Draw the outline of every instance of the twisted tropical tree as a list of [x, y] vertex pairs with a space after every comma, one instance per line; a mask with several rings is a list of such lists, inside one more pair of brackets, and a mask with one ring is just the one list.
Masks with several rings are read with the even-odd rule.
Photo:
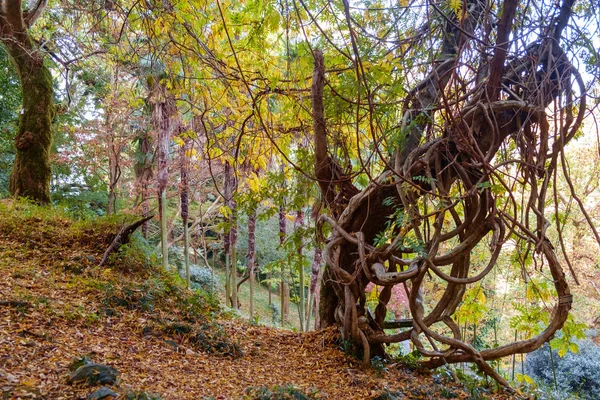
[[[381, 87], [373, 87], [366, 63], [360, 60], [366, 50], [358, 34], [378, 36], [361, 24], [347, 0], [341, 3], [349, 35], [349, 57], [356, 76], [358, 99], [350, 102], [364, 122], [355, 129], [372, 134], [371, 145], [358, 151], [364, 174], [373, 173], [368, 160], [378, 157], [385, 167], [362, 188], [355, 186], [353, 175], [336, 160], [340, 158], [331, 148], [335, 135], [326, 118], [327, 98], [322, 94], [329, 84], [322, 52], [313, 49], [312, 107], [315, 154], [315, 174], [330, 213], [321, 215], [320, 223], [331, 227], [325, 250], [326, 269], [321, 292], [320, 325], [340, 324], [345, 338], [362, 349], [365, 361], [384, 352], [384, 344], [411, 340], [425, 358], [424, 366], [435, 367], [450, 363], [471, 362], [504, 385], [508, 383], [486, 362], [513, 354], [533, 351], [554, 336], [566, 320], [573, 300], [555, 249], [545, 234], [553, 225], [546, 216], [554, 211], [550, 204], [557, 201], [556, 177], [562, 168], [567, 177], [563, 150], [580, 129], [586, 108], [586, 85], [565, 50], [579, 35], [567, 26], [573, 22], [574, 0], [564, 0], [562, 4], [546, 3], [522, 7], [517, 0], [452, 2], [448, 8], [437, 2], [416, 3], [402, 11], [405, 18], [424, 21], [413, 35], [387, 44], [400, 46], [406, 57], [425, 41], [435, 54], [426, 68], [414, 69], [412, 85], [400, 102], [399, 124], [382, 134], [378, 112]], [[467, 286], [486, 278], [509, 243], [550, 272], [557, 296], [547, 328], [533, 338], [479, 351], [464, 340], [453, 317]], [[395, 285], [403, 285], [408, 293], [411, 319], [386, 321], [386, 307]], [[366, 307], [365, 288], [371, 282], [382, 287], [374, 314]], [[443, 295], [424, 299], [425, 282], [434, 280], [444, 286]], [[486, 266], [480, 267], [470, 261], [474, 248], [487, 248]], [[385, 328], [409, 328], [398, 333], [386, 334]]]

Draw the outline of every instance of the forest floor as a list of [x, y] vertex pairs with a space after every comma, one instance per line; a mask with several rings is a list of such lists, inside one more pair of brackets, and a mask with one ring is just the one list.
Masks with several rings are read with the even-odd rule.
[[[477, 390], [476, 396], [461, 386], [429, 372], [415, 372], [400, 363], [361, 368], [358, 360], [342, 352], [338, 332], [332, 329], [302, 334], [268, 327], [251, 325], [222, 311], [217, 300], [208, 295], [186, 291], [177, 277], [147, 263], [147, 255], [135, 246], [128, 246], [105, 267], [97, 267], [98, 261], [124, 219], [78, 222], [56, 212], [20, 203], [2, 201], [0, 207], [0, 399], [84, 399], [96, 389], [85, 384], [69, 385], [67, 381], [73, 361], [85, 356], [100, 364], [111, 366], [118, 371], [118, 380], [112, 388], [122, 398], [137, 399], [268, 399], [285, 398], [368, 399], [509, 398], [504, 395], [492, 395], [484, 389]], [[161, 397], [143, 397], [153, 392]]]

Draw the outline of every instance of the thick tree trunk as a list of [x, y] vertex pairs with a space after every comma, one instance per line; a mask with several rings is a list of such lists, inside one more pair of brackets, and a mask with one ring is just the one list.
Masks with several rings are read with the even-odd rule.
[[52, 139], [52, 121], [54, 113], [52, 77], [48, 68], [44, 63], [44, 58], [41, 52], [34, 47], [25, 28], [12, 26], [5, 22], [6, 26], [0, 26], [0, 37], [18, 73], [21, 83], [23, 103], [23, 109], [15, 142], [16, 154], [10, 178], [9, 188], [12, 195], [16, 197], [27, 197], [41, 204], [50, 202], [50, 188], [51, 172], [49, 155]]

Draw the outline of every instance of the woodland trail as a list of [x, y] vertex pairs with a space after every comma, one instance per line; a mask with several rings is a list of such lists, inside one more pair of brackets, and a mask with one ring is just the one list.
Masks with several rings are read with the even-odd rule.
[[[89, 387], [67, 385], [69, 366], [76, 358], [86, 355], [96, 362], [116, 368], [119, 372], [118, 386], [123, 392], [129, 389], [159, 394], [162, 399], [218, 399], [259, 398], [248, 394], [247, 387], [270, 387], [289, 384], [315, 395], [311, 398], [348, 399], [391, 398], [388, 393], [401, 392], [404, 398], [428, 399], [445, 398], [469, 398], [463, 389], [429, 373], [417, 374], [399, 365], [362, 369], [358, 361], [341, 351], [337, 330], [332, 329], [302, 334], [267, 327], [250, 325], [238, 319], [219, 317], [218, 321], [204, 322], [218, 338], [225, 331], [229, 341], [237, 345], [237, 357], [206, 353], [192, 343], [189, 335], [179, 332], [167, 337], [156, 330], [156, 321], [176, 321], [186, 311], [167, 298], [165, 306], [148, 309], [129, 307], [107, 308], [107, 293], [118, 293], [113, 287], [138, 280], [135, 275], [108, 268], [97, 269], [92, 262], [103, 253], [101, 234], [80, 228], [66, 220], [52, 221], [34, 217], [25, 221], [12, 221], [0, 224], [0, 300], [13, 302], [0, 305], [0, 388], [4, 399], [84, 399], [94, 390]], [[131, 296], [144, 294], [145, 289], [122, 289]], [[73, 244], [74, 237], [66, 233], [75, 230], [80, 237]], [[145, 278], [154, 282], [157, 278]]]

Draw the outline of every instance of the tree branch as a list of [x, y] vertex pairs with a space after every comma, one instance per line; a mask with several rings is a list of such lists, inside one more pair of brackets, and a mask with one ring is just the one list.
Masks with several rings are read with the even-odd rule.
[[37, 0], [33, 8], [26, 10], [23, 14], [23, 19], [26, 27], [29, 28], [34, 24], [41, 15], [43, 11], [47, 5], [47, 0]]
[[504, 64], [506, 57], [508, 47], [510, 42], [509, 38], [512, 28], [518, 0], [507, 0], [504, 4], [501, 18], [498, 27], [498, 33], [496, 45], [493, 58], [490, 65], [489, 82], [488, 80], [487, 92], [488, 96], [491, 101], [497, 100], [500, 93], [500, 86], [504, 68]]

